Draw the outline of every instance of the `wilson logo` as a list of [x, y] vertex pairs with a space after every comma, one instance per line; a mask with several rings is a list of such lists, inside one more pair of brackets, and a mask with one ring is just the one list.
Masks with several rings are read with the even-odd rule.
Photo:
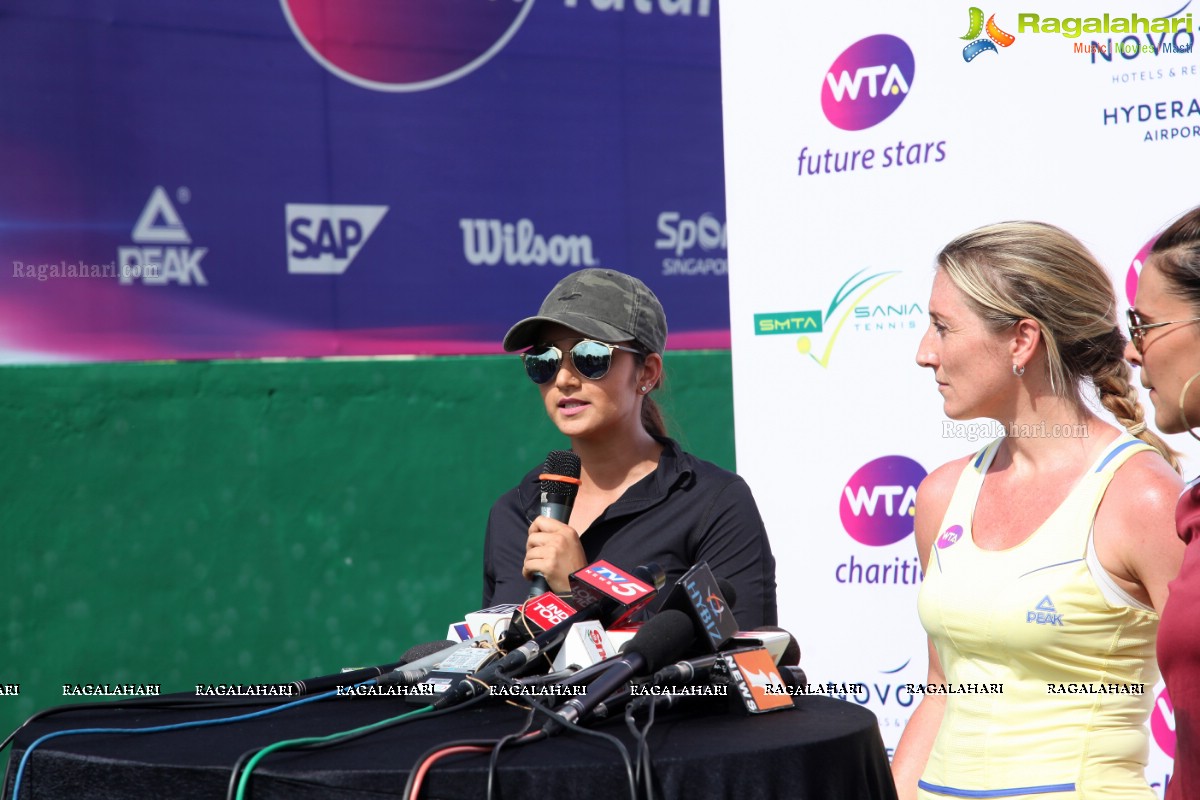
[[459, 219], [462, 232], [464, 255], [469, 263], [476, 266], [494, 266], [502, 263], [509, 266], [546, 265], [580, 267], [598, 266], [591, 237], [584, 235], [552, 235], [548, 237], [538, 233], [532, 221], [523, 217], [514, 224], [495, 219]]

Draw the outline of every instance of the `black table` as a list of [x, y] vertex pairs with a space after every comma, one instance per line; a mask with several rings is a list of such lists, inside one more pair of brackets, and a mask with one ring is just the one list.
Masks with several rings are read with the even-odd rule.
[[[845, 701], [812, 696], [797, 698], [797, 709], [752, 716], [735, 715], [712, 709], [659, 714], [648, 736], [658, 798], [788, 798], [794, 800], [894, 800], [895, 793], [876, 719], [870, 711]], [[51, 740], [35, 749], [23, 777], [20, 800], [165, 800], [222, 800], [233, 764], [243, 752], [286, 739], [322, 735], [366, 725], [412, 709], [396, 698], [344, 697], [325, 700], [258, 719], [221, 726], [151, 734], [71, 735]], [[268, 756], [255, 768], [247, 797], [253, 800], [372, 800], [400, 795], [415, 760], [432, 745], [453, 740], [497, 738], [519, 730], [527, 715], [521, 710], [489, 699], [484, 705], [387, 729], [334, 748], [305, 751], [287, 750]], [[549, 800], [628, 797], [626, 771], [614, 745], [572, 732], [500, 753], [497, 798]], [[89, 727], [145, 727], [233, 715], [266, 706], [227, 709], [116, 709], [97, 704], [37, 721], [22, 731], [14, 743], [4, 797], [10, 798], [18, 760], [32, 741], [50, 732]], [[424, 782], [420, 797], [430, 800], [474, 800], [485, 796], [488, 755], [451, 756], [436, 762]], [[633, 751], [634, 738], [620, 719], [594, 727], [618, 737]]]

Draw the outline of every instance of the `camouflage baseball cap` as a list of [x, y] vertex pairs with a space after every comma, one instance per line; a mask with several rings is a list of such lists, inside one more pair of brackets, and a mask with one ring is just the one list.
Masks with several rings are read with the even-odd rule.
[[591, 338], [611, 343], [635, 340], [650, 352], [662, 353], [665, 347], [667, 328], [664, 310], [654, 293], [639, 279], [613, 270], [590, 268], [572, 273], [561, 280], [544, 299], [537, 315], [521, 320], [510, 329], [502, 341], [505, 351], [521, 350], [536, 344], [537, 331], [544, 323], [559, 323]]

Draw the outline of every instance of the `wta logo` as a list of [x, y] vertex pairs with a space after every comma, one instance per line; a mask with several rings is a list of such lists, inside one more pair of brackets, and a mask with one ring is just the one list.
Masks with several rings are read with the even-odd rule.
[[1146, 242], [1134, 257], [1126, 274], [1125, 286], [1127, 301], [1130, 306], [1134, 306], [1141, 271], [1149, 256], [1151, 249], [1157, 239], [1157, 235]]
[[1169, 757], [1175, 758], [1176, 732], [1176, 725], [1173, 705], [1165, 688], [1156, 697], [1150, 720], [1151, 732], [1158, 747]]
[[333, 74], [357, 86], [378, 91], [404, 92], [428, 90], [453, 82], [481, 67], [504, 48], [521, 26], [535, 0], [455, 0], [406, 0], [402, 3], [381, 3], [374, 0], [280, 0], [285, 16], [297, 39], [314, 59]]
[[863, 130], [878, 124], [895, 112], [907, 96], [914, 77], [914, 56], [908, 45], [900, 38], [885, 33], [865, 38], [851, 45], [834, 61], [825, 76], [821, 97], [822, 109], [827, 119], [838, 128], [849, 131]]
[[912, 533], [917, 487], [927, 474], [923, 467], [911, 458], [894, 455], [875, 459], [856, 471], [844, 487], [840, 502], [840, 518], [846, 532], [857, 542], [870, 546], [887, 546], [900, 541]]

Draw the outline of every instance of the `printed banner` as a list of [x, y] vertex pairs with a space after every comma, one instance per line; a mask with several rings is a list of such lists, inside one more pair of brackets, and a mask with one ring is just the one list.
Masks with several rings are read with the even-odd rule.
[[[1076, 0], [1037, 0], [1011, 10], [983, 6], [882, 3], [808, 4], [771, 0], [722, 9], [722, 66], [729, 225], [736, 231], [730, 292], [738, 464], [759, 500], [779, 563], [781, 619], [799, 639], [811, 683], [862, 684], [846, 697], [876, 712], [888, 747], [895, 747], [927, 673], [926, 639], [917, 617], [916, 599], [922, 576], [911, 531], [916, 487], [931, 469], [978, 449], [1000, 433], [992, 423], [947, 421], [931, 372], [916, 365], [917, 345], [926, 328], [935, 255], [953, 237], [984, 224], [1020, 218], [1052, 222], [1079, 236], [1111, 272], [1123, 310], [1132, 300], [1147, 241], [1170, 220], [1200, 201], [1192, 176], [1200, 147], [1200, 67], [1191, 5], [1124, 2], [1100, 15]], [[1155, 688], [1149, 779], [1160, 797], [1169, 778], [1174, 735], [1171, 708], [1160, 684]], [[1200, 453], [1193, 441], [1173, 436], [1195, 475]], [[1031, 598], [1033, 622], [1054, 613]]]
[[6, 13], [0, 32], [0, 162], [0, 362], [495, 352], [510, 323], [531, 312], [558, 278], [581, 267], [611, 267], [635, 274], [658, 292], [670, 316], [670, 348], [729, 347], [717, 0], [454, 0], [288, 0], [248, 3], [46, 0]]

